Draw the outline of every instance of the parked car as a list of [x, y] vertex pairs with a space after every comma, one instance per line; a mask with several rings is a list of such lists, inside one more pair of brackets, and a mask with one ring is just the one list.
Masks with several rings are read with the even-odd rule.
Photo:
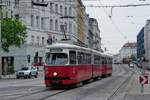
[[27, 66], [29, 67], [23, 67], [19, 70], [16, 72], [16, 78], [19, 79], [20, 77], [27, 78], [35, 77], [36, 79], [38, 76], [38, 72], [37, 68], [32, 66]]

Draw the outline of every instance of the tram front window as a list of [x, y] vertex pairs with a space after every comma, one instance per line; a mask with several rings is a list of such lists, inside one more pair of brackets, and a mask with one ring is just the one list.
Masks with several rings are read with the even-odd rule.
[[68, 59], [67, 54], [61, 53], [47, 53], [46, 59], [46, 63], [50, 65], [64, 65], [68, 63]]

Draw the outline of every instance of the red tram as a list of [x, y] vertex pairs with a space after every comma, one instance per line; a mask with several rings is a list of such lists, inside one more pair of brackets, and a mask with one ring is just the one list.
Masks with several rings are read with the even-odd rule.
[[45, 75], [45, 83], [46, 87], [55, 86], [61, 86], [61, 85], [65, 86], [72, 85], [80, 83], [91, 80], [91, 79], [95, 79], [103, 76], [107, 76], [112, 74], [112, 60], [111, 56], [106, 55], [99, 52], [91, 49], [78, 46], [69, 44], [61, 43], [56, 43], [46, 48], [46, 64], [44, 65]]

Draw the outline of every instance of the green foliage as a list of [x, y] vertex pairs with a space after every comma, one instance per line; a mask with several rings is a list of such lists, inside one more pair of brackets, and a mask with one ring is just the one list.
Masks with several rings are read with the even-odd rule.
[[137, 56], [135, 55], [131, 55], [131, 57], [132, 61], [136, 61], [137, 60]]
[[22, 24], [22, 22], [16, 19], [8, 18], [4, 19], [1, 21], [2, 25], [1, 23], [2, 38], [2, 49], [7, 52], [9, 51], [9, 47], [14, 45], [15, 46], [20, 47], [20, 45], [24, 43], [26, 38], [26, 33], [27, 35], [26, 29], [27, 29], [25, 25]]

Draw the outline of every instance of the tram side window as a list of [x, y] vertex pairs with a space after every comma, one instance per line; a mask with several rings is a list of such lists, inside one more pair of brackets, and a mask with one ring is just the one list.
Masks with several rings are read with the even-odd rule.
[[106, 60], [109, 58], [105, 57], [104, 60], [105, 58], [105, 63], [106, 65], [108, 61]]
[[94, 55], [94, 64], [100, 64], [100, 56], [96, 55]]
[[112, 58], [109, 58], [109, 64], [112, 64]]
[[87, 54], [87, 64], [91, 64], [91, 54]]
[[91, 54], [80, 52], [78, 52], [77, 58], [78, 56], [77, 60], [78, 58], [78, 64], [91, 64]]
[[110, 59], [111, 61], [111, 65], [112, 63], [112, 58]]
[[106, 58], [102, 57], [102, 64], [105, 64], [105, 59]]
[[76, 52], [75, 51], [71, 51], [69, 52], [70, 56], [70, 64], [76, 64]]
[[108, 64], [111, 64], [111, 61], [109, 57], [108, 60]]
[[78, 57], [77, 55], [78, 59], [78, 64], [82, 64], [83, 60], [82, 62], [83, 58], [83, 53], [79, 52], [78, 53]]
[[111, 59], [107, 58], [107, 64], [110, 64], [110, 60]]
[[86, 53], [83, 53], [83, 57], [82, 61], [84, 62], [81, 63], [85, 64], [88, 64], [88, 57]]
[[84, 53], [83, 65], [84, 64], [91, 64], [91, 55], [87, 53]]

